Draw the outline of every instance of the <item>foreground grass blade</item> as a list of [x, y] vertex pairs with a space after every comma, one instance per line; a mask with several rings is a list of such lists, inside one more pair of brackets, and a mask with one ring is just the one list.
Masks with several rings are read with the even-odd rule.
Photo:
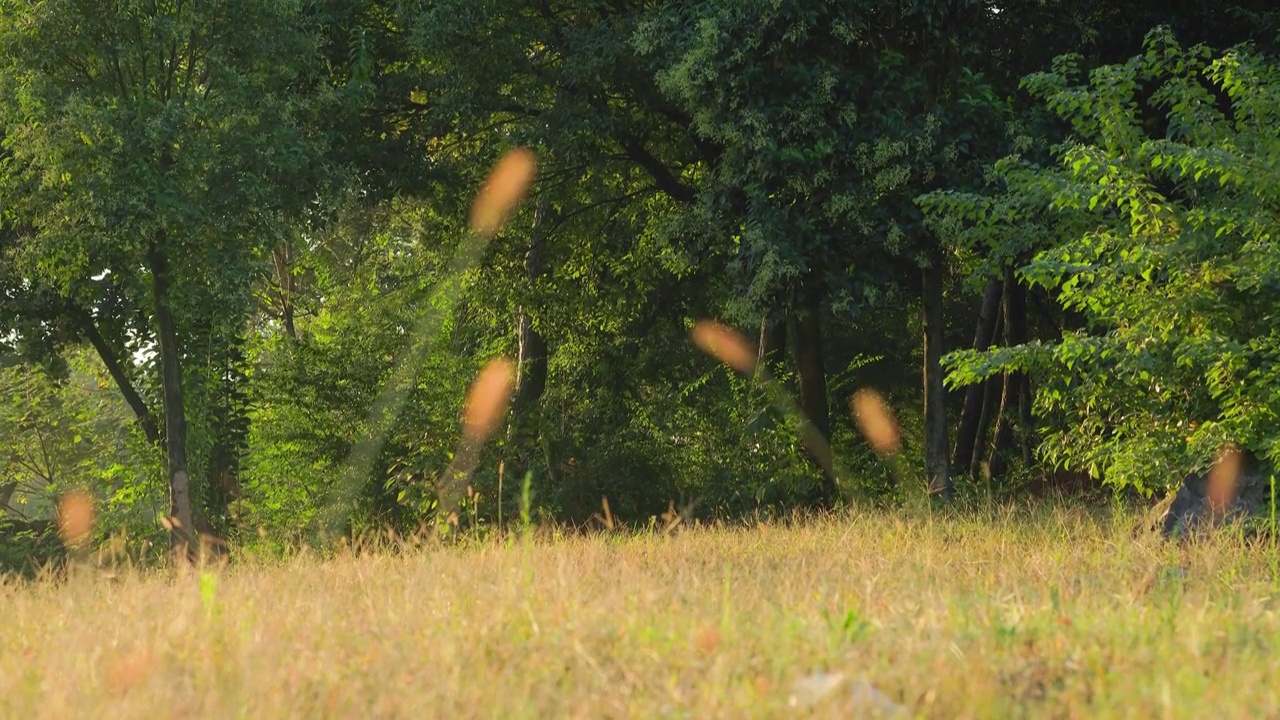
[[786, 416], [799, 424], [801, 438], [811, 455], [827, 476], [833, 478], [838, 492], [851, 476], [838, 462], [827, 439], [818, 431], [793, 396], [774, 379], [766, 368], [757, 364], [757, 349], [738, 332], [719, 323], [709, 320], [702, 320], [696, 323], [691, 333], [692, 340], [700, 349], [743, 374], [755, 377], [771, 402]]
[[56, 518], [59, 534], [64, 544], [72, 550], [81, 549], [89, 539], [92, 533], [95, 516], [94, 502], [91, 496], [82, 492], [70, 492], [62, 498], [57, 509]]
[[494, 433], [504, 416], [515, 386], [516, 374], [515, 364], [507, 358], [498, 358], [489, 362], [480, 372], [471, 387], [464, 409], [462, 436], [453, 461], [442, 477], [441, 485], [438, 489], [441, 512], [448, 516], [455, 509], [459, 488], [475, 469], [483, 444]]
[[426, 356], [429, 339], [435, 336], [445, 318], [456, 306], [460, 295], [462, 278], [478, 265], [490, 241], [526, 192], [536, 175], [536, 162], [531, 151], [521, 148], [509, 152], [498, 163], [473, 205], [471, 216], [472, 236], [465, 240], [447, 267], [444, 278], [426, 302], [426, 309], [410, 336], [411, 340], [403, 359], [395, 366], [389, 381], [375, 401], [370, 414], [368, 431], [351, 452], [314, 522], [317, 530], [330, 537], [342, 531], [350, 515], [351, 509], [408, 397]]

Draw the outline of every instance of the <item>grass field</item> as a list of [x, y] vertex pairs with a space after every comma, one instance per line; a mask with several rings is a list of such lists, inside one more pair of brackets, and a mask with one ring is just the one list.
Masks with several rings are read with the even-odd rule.
[[80, 573], [63, 582], [9, 583], [0, 593], [0, 706], [5, 717], [247, 717], [585, 717], [868, 717], [896, 707], [906, 717], [1155, 717], [1260, 718], [1280, 709], [1280, 634], [1274, 550], [1223, 539], [1189, 547], [1131, 535], [1131, 516], [1044, 506], [1036, 510], [991, 510], [966, 516], [918, 512], [850, 514], [759, 527], [678, 529], [668, 535], [619, 533], [317, 559], [303, 556], [283, 562], [247, 559], [217, 573]]

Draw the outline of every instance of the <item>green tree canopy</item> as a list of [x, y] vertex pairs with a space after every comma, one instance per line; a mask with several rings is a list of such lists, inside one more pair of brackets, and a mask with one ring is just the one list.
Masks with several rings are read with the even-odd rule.
[[[953, 354], [951, 381], [963, 384], [1009, 369], [1031, 370], [1040, 380], [1037, 403], [1054, 423], [1040, 450], [1048, 461], [1139, 486], [1163, 486], [1175, 481], [1190, 468], [1205, 466], [1230, 442], [1275, 460], [1280, 460], [1277, 309], [1280, 298], [1275, 233], [1280, 221], [1276, 171], [1280, 157], [1280, 69], [1273, 60], [1244, 45], [1215, 58], [1206, 46], [1181, 47], [1166, 28], [1148, 35], [1144, 53], [1122, 64], [1099, 67], [1082, 84], [1074, 56], [1059, 57], [1052, 71], [1028, 76], [1026, 86], [1075, 129], [1072, 138], [1058, 148], [1058, 165], [1041, 168], [1013, 157], [997, 166], [1007, 192], [997, 197], [943, 193], [927, 199], [930, 206], [967, 221], [972, 242], [1019, 242], [1029, 227], [1042, 234], [1034, 260], [1020, 271], [1031, 282], [1049, 288], [1066, 308], [1081, 315], [1087, 324], [1056, 341]], [[1152, 136], [1136, 95], [1143, 85], [1156, 87], [1149, 101], [1163, 113], [1164, 133]]]

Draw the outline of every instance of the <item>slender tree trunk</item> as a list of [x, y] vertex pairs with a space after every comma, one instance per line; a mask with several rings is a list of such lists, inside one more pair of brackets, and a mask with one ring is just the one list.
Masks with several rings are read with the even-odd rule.
[[813, 460], [824, 470], [824, 481], [820, 490], [819, 503], [830, 506], [839, 497], [830, 449], [830, 427], [821, 320], [821, 287], [811, 274], [801, 294], [802, 305], [795, 317], [795, 351], [799, 382], [800, 407], [808, 423], [806, 445]]
[[1013, 423], [1012, 416], [1016, 407], [1019, 385], [1012, 373], [1005, 373], [1001, 380], [999, 405], [995, 418], [995, 430], [989, 451], [984, 475], [989, 479], [1001, 477], [1007, 469], [1006, 454], [1013, 441]]
[[924, 363], [922, 375], [924, 390], [925, 459], [926, 481], [929, 494], [951, 498], [948, 457], [948, 431], [945, 409], [945, 391], [941, 361], [945, 328], [943, 286], [945, 274], [941, 253], [937, 253], [930, 267], [922, 271]]
[[281, 320], [286, 336], [291, 340], [297, 341], [294, 298], [295, 292], [295, 279], [293, 275], [293, 262], [291, 245], [287, 241], [273, 250], [273, 262], [277, 275], [281, 300]]
[[982, 398], [977, 431], [974, 441], [972, 456], [967, 470], [971, 477], [979, 477], [985, 474], [985, 456], [984, 448], [998, 409], [1002, 384], [1002, 378], [992, 377], [980, 384], [982, 391]]
[[164, 440], [171, 497], [170, 520], [176, 520], [177, 528], [171, 537], [175, 547], [192, 540], [194, 530], [186, 442], [186, 431], [183, 401], [182, 373], [176, 328], [171, 306], [171, 281], [167, 259], [161, 247], [165, 239], [162, 234], [153, 240], [148, 252], [152, 277], [154, 309], [157, 323], [165, 428]]
[[1034, 396], [1031, 378], [1028, 373], [1021, 373], [1022, 384], [1019, 396], [1019, 436], [1023, 462], [1025, 467], [1032, 468], [1035, 462], [1035, 450], [1037, 442], [1035, 428], [1035, 421], [1033, 409]]
[[786, 317], [781, 314], [771, 313], [762, 319], [759, 338], [757, 363], [759, 369], [765, 370], [772, 376], [777, 376], [784, 362], [786, 347]]
[[[988, 462], [990, 477], [998, 477], [1005, 472], [1007, 464], [1005, 454], [1016, 441], [1020, 442], [1023, 460], [1030, 464], [1031, 459], [1030, 430], [1025, 424], [1030, 422], [1030, 397], [1026, 398], [1025, 410], [1022, 403], [1030, 384], [1023, 372], [1011, 372], [1004, 375], [1003, 379], [999, 412], [996, 421], [996, 430]], [[1004, 342], [1008, 347], [1025, 343], [1027, 339], [1026, 305], [1024, 290], [1017, 281], [1012, 267], [1006, 269], [1004, 281]], [[1021, 432], [1015, 432], [1015, 426], [1020, 426]]]
[[[956, 441], [951, 464], [956, 473], [970, 472], [972, 462], [983, 439], [986, 429], [982, 424], [984, 402], [989, 392], [990, 381], [983, 381], [967, 387], [957, 431]], [[988, 281], [980, 311], [973, 347], [978, 351], [986, 350], [994, 340], [1002, 295], [1002, 284], [998, 278], [992, 277]]]
[[[509, 460], [512, 467], [512, 478], [518, 482], [522, 481], [532, 462], [533, 453], [527, 441], [537, 439], [536, 412], [546, 388], [548, 368], [548, 348], [545, 339], [534, 326], [532, 314], [528, 307], [521, 307], [516, 320], [516, 329], [518, 346], [515, 389], [500, 469], [500, 481], [505, 472]], [[536, 205], [529, 241], [524, 260], [526, 281], [532, 286], [543, 273], [543, 258], [551, 222], [549, 201], [541, 196]], [[503, 497], [498, 498], [498, 513], [503, 514]]]
[[[548, 355], [546, 341], [534, 326], [532, 316], [527, 308], [522, 308], [517, 320], [518, 346], [516, 392], [513, 407], [517, 417], [538, 404], [546, 388]], [[543, 259], [550, 222], [549, 215], [551, 211], [548, 201], [543, 197], [536, 206], [529, 246], [525, 254], [524, 265], [526, 279], [531, 286], [543, 274]]]
[[[999, 405], [1003, 383], [1003, 376], [998, 377], [989, 377], [985, 382], [982, 409], [980, 414], [979, 427], [974, 443], [974, 449], [970, 467], [970, 476], [975, 477], [990, 477], [987, 448], [988, 440], [992, 433], [992, 429], [998, 422]], [[994, 342], [1004, 324], [1004, 292], [1002, 283], [1001, 288], [1000, 300], [997, 304], [997, 316], [992, 342]]]
[[196, 513], [197, 529], [202, 533], [224, 537], [231, 529], [230, 507], [232, 502], [240, 497], [239, 471], [241, 459], [247, 450], [249, 429], [248, 401], [243, 388], [246, 379], [244, 370], [246, 360], [243, 350], [244, 338], [236, 337], [226, 344], [226, 353], [221, 359], [218, 369], [218, 393], [214, 401], [213, 443], [209, 456], [209, 482], [206, 495], [207, 527], [200, 527], [199, 512]]
[[[1015, 373], [1013, 380], [1016, 386], [1018, 418], [1016, 434], [1024, 467], [1031, 468], [1034, 457], [1034, 420], [1032, 412], [1033, 397], [1030, 377], [1027, 372]], [[1009, 267], [1006, 271], [1005, 284], [1012, 290], [1009, 294], [1010, 307], [1007, 316], [1007, 327], [1010, 345], [1025, 345], [1029, 340], [1026, 288], [1017, 282], [1013, 269]]]
[[518, 370], [517, 390], [514, 403], [517, 413], [524, 413], [536, 407], [545, 391], [547, 376], [547, 346], [544, 338], [533, 326], [532, 317], [526, 313], [522, 313], [518, 320], [519, 345], [517, 366]]
[[95, 349], [126, 402], [133, 411], [146, 438], [153, 444], [158, 444], [161, 439], [159, 430], [154, 417], [138, 393], [132, 381], [125, 371], [116, 352], [101, 334], [89, 313], [76, 307], [72, 311], [81, 330]]

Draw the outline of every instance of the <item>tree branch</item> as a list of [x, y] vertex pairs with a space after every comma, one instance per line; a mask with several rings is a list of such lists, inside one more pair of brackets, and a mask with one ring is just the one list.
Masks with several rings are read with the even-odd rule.
[[639, 165], [653, 178], [658, 188], [673, 199], [683, 204], [692, 204], [696, 197], [696, 190], [692, 187], [679, 181], [665, 164], [653, 155], [639, 142], [632, 138], [625, 136], [619, 136], [618, 140], [628, 157]]
[[114, 350], [106, 341], [96, 326], [88, 312], [81, 308], [71, 308], [70, 312], [83, 333], [98, 353], [110, 375], [116, 383], [126, 402], [134, 412], [146, 438], [153, 444], [159, 443], [160, 437], [158, 427], [153, 416], [135, 388], [120, 362]]

